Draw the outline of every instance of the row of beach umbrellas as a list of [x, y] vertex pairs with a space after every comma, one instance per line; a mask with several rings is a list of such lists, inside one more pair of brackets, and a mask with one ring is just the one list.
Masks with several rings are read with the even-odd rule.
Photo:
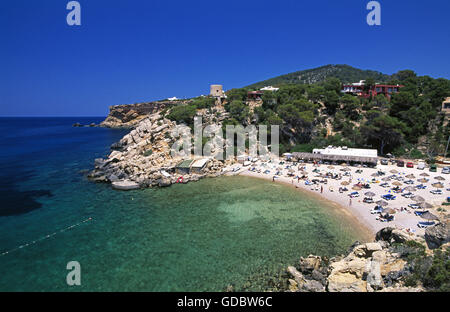
[[[415, 196], [411, 199], [416, 202], [421, 209], [428, 209], [434, 207], [430, 204], [425, 202], [424, 198], [418, 195]], [[421, 214], [420, 217], [427, 220], [439, 220], [439, 218], [433, 214], [427, 211], [427, 212]], [[395, 214], [396, 210], [392, 208], [384, 208], [381, 213], [390, 214]], [[380, 206], [385, 207], [390, 203], [384, 200], [379, 200], [375, 203]], [[405, 188], [405, 191], [412, 192], [418, 191], [414, 186], [409, 186]], [[367, 192], [363, 194], [366, 196], [372, 198], [377, 195], [373, 192]], [[438, 188], [442, 188], [445, 186], [440, 182], [432, 184], [432, 186]], [[404, 177], [412, 180], [416, 178], [414, 174], [409, 174]], [[392, 184], [396, 186], [400, 186], [404, 184], [398, 181], [394, 181]], [[347, 186], [351, 183], [347, 181], [342, 181], [340, 185]], [[446, 180], [442, 176], [438, 176], [434, 179], [441, 181]], [[361, 187], [357, 186], [353, 186], [352, 189], [358, 191], [362, 189]], [[418, 182], [425, 183], [429, 181], [423, 178], [418, 180]], [[421, 177], [430, 177], [426, 172], [420, 174]], [[392, 177], [386, 177], [381, 180], [386, 181], [390, 181]], [[394, 169], [389, 172], [397, 175], [398, 171]], [[331, 170], [336, 168], [331, 165], [326, 168]], [[377, 173], [373, 173], [372, 176], [373, 178], [379, 175]], [[347, 167], [342, 170], [345, 171], [352, 171]]]

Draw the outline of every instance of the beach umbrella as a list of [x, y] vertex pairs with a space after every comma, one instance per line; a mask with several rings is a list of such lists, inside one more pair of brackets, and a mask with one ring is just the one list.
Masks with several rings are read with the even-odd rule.
[[380, 200], [376, 202], [377, 205], [382, 206], [387, 206], [388, 204], [389, 203], [383, 200]]
[[347, 167], [342, 170], [344, 171], [351, 171], [351, 169]]
[[361, 187], [357, 186], [353, 186], [352, 189], [353, 190], [357, 191], [361, 190]]
[[396, 186], [400, 186], [403, 184], [400, 182], [396, 181], [392, 183], [392, 184]]
[[421, 173], [420, 176], [424, 177], [428, 177], [430, 175], [428, 174], [424, 172], [425, 173]]
[[441, 176], [436, 176], [438, 177], [433, 178], [440, 181], [444, 181], [446, 179]]
[[341, 166], [348, 166], [348, 164], [346, 163], [342, 163]]
[[291, 173], [294, 173], [295, 171], [295, 170], [291, 168], [290, 167], [288, 171]]
[[419, 202], [419, 207], [422, 209], [429, 209], [433, 207], [434, 206], [430, 204], [425, 202], [421, 202], [420, 204]]
[[399, 172], [397, 170], [393, 169], [389, 172], [391, 173], [396, 174]]
[[378, 177], [378, 173], [374, 173], [370, 176], [374, 177]]
[[415, 176], [412, 174], [408, 174], [410, 175], [405, 176], [406, 178], [411, 179], [415, 179]]
[[417, 195], [413, 197], [412, 196], [412, 200], [418, 202], [423, 202], [426, 200], [422, 197]]
[[442, 188], [445, 186], [441, 183], [440, 182], [432, 184], [433, 187], [438, 188]]
[[429, 212], [426, 212], [422, 214], [421, 213], [420, 217], [427, 220], [439, 220], [439, 218], [435, 215]]
[[342, 184], [340, 185], [342, 185], [346, 186], [350, 184], [348, 181], [344, 181], [340, 183]]
[[418, 182], [424, 183], [428, 182], [428, 180], [424, 178], [420, 179], [419, 178]]
[[396, 212], [396, 210], [391, 208], [384, 208], [382, 211], [382, 213], [395, 214]]
[[416, 188], [412, 186], [409, 186], [404, 189], [404, 190], [408, 192], [414, 192], [418, 190]]
[[330, 169], [335, 169], [335, 167], [331, 165], [326, 168]]
[[374, 197], [376, 194], [372, 192], [367, 192], [366, 191], [365, 196], [371, 197]]

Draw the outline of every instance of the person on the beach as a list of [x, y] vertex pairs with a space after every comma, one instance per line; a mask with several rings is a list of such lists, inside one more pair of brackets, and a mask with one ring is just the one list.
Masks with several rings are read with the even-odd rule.
[[321, 193], [323, 193], [323, 186], [321, 186]]
[[352, 199], [350, 198], [349, 202], [349, 206], [353, 205], [352, 204]]

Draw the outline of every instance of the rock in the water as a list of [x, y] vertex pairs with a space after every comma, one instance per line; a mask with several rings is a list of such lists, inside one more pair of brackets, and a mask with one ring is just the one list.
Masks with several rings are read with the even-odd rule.
[[114, 189], [121, 190], [130, 190], [139, 189], [140, 187], [138, 183], [132, 181], [126, 180], [124, 181], [112, 182], [112, 186]]
[[287, 270], [292, 276], [294, 279], [290, 279], [289, 281], [290, 285], [289, 289], [292, 291], [315, 292], [324, 292], [325, 288], [323, 284], [315, 280], [311, 280], [305, 279], [305, 278], [302, 273], [301, 273], [294, 267], [293, 266], [289, 266]]
[[104, 183], [108, 182], [108, 180], [106, 176], [102, 175], [98, 176], [92, 177], [92, 181], [100, 183]]
[[301, 257], [300, 262], [300, 269], [302, 273], [310, 273], [314, 270], [315, 270], [319, 269], [322, 260], [321, 257], [312, 255], [310, 255], [306, 258]]
[[170, 179], [168, 178], [161, 178], [158, 185], [161, 187], [166, 187], [171, 185], [172, 184]]
[[287, 269], [288, 273], [290, 273], [294, 279], [298, 284], [300, 284], [304, 283], [304, 278], [302, 274], [294, 267], [293, 266], [289, 266]]
[[121, 180], [114, 174], [110, 174], [112, 175], [107, 176], [107, 179], [111, 182], [118, 182]]

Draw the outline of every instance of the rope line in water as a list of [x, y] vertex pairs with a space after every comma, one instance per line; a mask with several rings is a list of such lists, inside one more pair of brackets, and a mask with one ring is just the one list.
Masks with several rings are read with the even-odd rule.
[[9, 250], [1, 253], [0, 256], [3, 256], [13, 252], [29, 246], [33, 245], [46, 239], [48, 239], [58, 234], [58, 233], [62, 233], [72, 229], [92, 220], [91, 216], [89, 218], [75, 224], [69, 226], [53, 233], [51, 234], [46, 235], [38, 239], [24, 244]]

